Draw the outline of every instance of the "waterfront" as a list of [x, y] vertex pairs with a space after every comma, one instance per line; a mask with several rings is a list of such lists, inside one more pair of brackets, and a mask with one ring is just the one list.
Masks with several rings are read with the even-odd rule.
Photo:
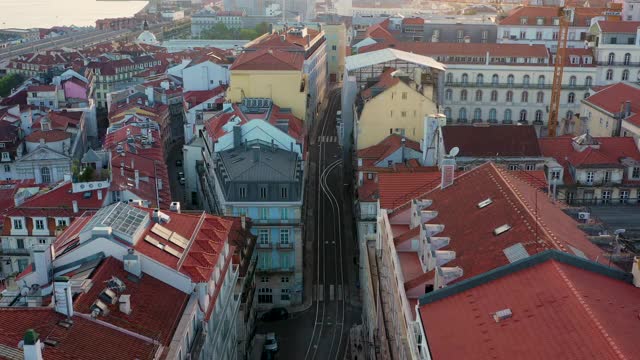
[[132, 16], [146, 5], [148, 1], [112, 1], [78, 0], [0, 0], [0, 28], [29, 28], [36, 27], [47, 28], [55, 26], [73, 25], [80, 26], [95, 26], [95, 20], [104, 18]]

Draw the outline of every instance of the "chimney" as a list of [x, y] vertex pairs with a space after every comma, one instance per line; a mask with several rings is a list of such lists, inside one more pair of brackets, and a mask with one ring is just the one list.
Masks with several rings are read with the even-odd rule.
[[55, 311], [62, 314], [67, 316], [69, 318], [73, 316], [73, 300], [71, 292], [71, 286], [69, 278], [65, 276], [55, 277], [54, 284], [54, 295]]
[[43, 249], [38, 248], [34, 249], [32, 254], [33, 260], [34, 271], [36, 275], [36, 279], [37, 284], [42, 286], [50, 283], [49, 272], [51, 268], [52, 258], [51, 246], [48, 246]]
[[181, 207], [180, 202], [171, 202], [170, 206], [170, 210], [179, 214], [180, 212], [181, 214]]
[[134, 160], [132, 157], [131, 161], [131, 165], [129, 166], [133, 169], [135, 166], [134, 167], [135, 163], [134, 165]]
[[163, 184], [162, 179], [158, 178], [157, 181], [157, 186], [159, 191], [162, 190], [163, 186]]
[[405, 161], [405, 149], [406, 139], [404, 136], [401, 140], [401, 162], [404, 163]]
[[252, 147], [253, 159], [254, 162], [256, 163], [260, 161], [260, 147], [257, 145]]
[[234, 125], [233, 128], [233, 144], [234, 148], [241, 146], [242, 140], [241, 126], [237, 125]]
[[631, 101], [627, 100], [625, 103], [624, 114], [625, 118], [631, 115]]
[[137, 190], [139, 187], [139, 170], [136, 169], [134, 172], [135, 176], [135, 186]]
[[120, 166], [120, 175], [123, 176], [124, 176], [124, 166], [125, 168], [124, 162], [121, 161]]
[[441, 166], [441, 189], [445, 189], [447, 187], [453, 185], [454, 181], [455, 173], [455, 169], [456, 163], [454, 157], [448, 157], [443, 160]]
[[275, 152], [276, 148], [275, 143], [275, 141], [272, 137], [271, 142], [271, 151], [274, 152]]
[[130, 297], [132, 296], [129, 294], [121, 294], [119, 298], [119, 310], [123, 313], [130, 315], [132, 311]]
[[134, 249], [130, 248], [127, 253], [123, 258], [124, 270], [133, 275], [139, 278], [142, 274], [141, 267], [141, 263], [139, 257], [139, 255], [135, 254]]
[[39, 334], [33, 329], [28, 329], [25, 334], [23, 340], [23, 351], [25, 360], [43, 360], [42, 351], [42, 345], [39, 338]]
[[79, 211], [78, 203], [77, 200], [73, 200], [72, 203], [73, 213], [76, 213], [76, 215]]
[[632, 271], [631, 271], [633, 278], [633, 283], [636, 287], [640, 287], [640, 257], [636, 256], [633, 261], [632, 266]]
[[98, 190], [97, 192], [98, 200], [103, 200], [103, 195], [102, 190]]

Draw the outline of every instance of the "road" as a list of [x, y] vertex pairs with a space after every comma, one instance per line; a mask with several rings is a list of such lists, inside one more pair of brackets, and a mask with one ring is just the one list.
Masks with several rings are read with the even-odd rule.
[[355, 282], [356, 268], [353, 262], [356, 246], [353, 235], [354, 226], [351, 214], [351, 200], [345, 201], [347, 195], [344, 184], [342, 152], [337, 140], [335, 115], [340, 105], [340, 91], [333, 91], [330, 95], [328, 104], [318, 124], [318, 130], [310, 135], [310, 151], [309, 155], [310, 175], [309, 188], [307, 201], [313, 209], [306, 208], [312, 221], [305, 221], [306, 232], [305, 253], [310, 251], [312, 255], [310, 261], [305, 260], [305, 283], [310, 284], [309, 288], [312, 295], [311, 306], [306, 310], [296, 314], [289, 320], [266, 324], [258, 322], [257, 333], [275, 332], [279, 339], [280, 347], [278, 359], [344, 359], [348, 338], [349, 330], [354, 323], [359, 322], [360, 310]]

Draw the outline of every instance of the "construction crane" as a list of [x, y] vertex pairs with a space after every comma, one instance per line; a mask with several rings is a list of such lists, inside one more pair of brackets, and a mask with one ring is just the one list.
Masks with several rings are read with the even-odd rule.
[[557, 135], [557, 131], [559, 120], [559, 108], [561, 95], [564, 67], [566, 59], [566, 55], [569, 25], [573, 22], [574, 9], [560, 7], [558, 16], [559, 20], [559, 24], [557, 48], [554, 65], [554, 70], [549, 118], [548, 123], [548, 137], [554, 137]]

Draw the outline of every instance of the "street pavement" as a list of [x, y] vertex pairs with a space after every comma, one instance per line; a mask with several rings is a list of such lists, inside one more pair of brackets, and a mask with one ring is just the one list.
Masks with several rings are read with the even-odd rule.
[[343, 184], [351, 182], [345, 181], [343, 165], [342, 151], [338, 143], [336, 128], [336, 113], [340, 105], [340, 90], [334, 90], [330, 94], [326, 107], [321, 113], [321, 117], [309, 136], [309, 174], [306, 192], [304, 269], [305, 273], [305, 302], [289, 320], [270, 323], [257, 322], [256, 334], [275, 332], [278, 338], [280, 351], [278, 353], [278, 359], [344, 359], [352, 325], [360, 322], [360, 301], [356, 284], [357, 269], [353, 260], [357, 253], [355, 241], [350, 189]]

